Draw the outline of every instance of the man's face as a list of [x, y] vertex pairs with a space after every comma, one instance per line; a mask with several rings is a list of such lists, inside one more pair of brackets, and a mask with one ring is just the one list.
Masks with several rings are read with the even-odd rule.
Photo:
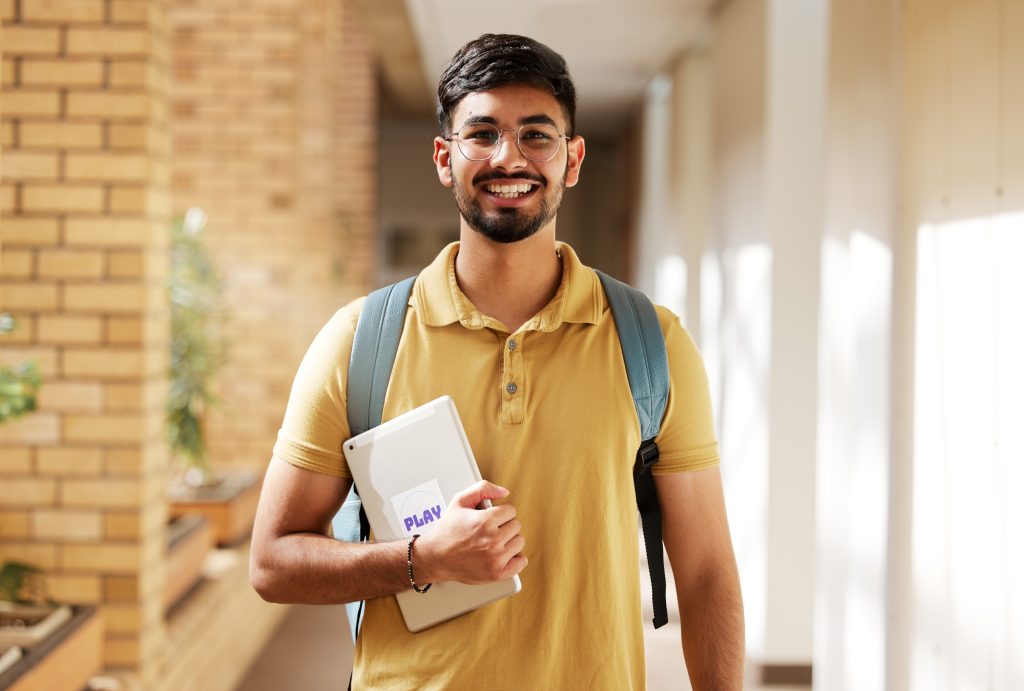
[[[470, 94], [459, 103], [452, 117], [452, 131], [456, 132], [468, 122], [488, 122], [499, 128], [512, 131], [503, 133], [494, 155], [488, 160], [474, 161], [464, 157], [454, 140], [435, 139], [434, 158], [442, 184], [452, 187], [461, 216], [469, 227], [495, 242], [510, 243], [526, 239], [551, 224], [560, 205], [564, 188], [576, 184], [584, 151], [582, 137], [561, 141], [555, 157], [545, 162], [535, 162], [526, 158], [516, 145], [514, 130], [523, 124], [549, 121], [561, 133], [566, 132], [566, 121], [559, 102], [545, 91], [527, 85], [509, 85], [487, 91]], [[501, 186], [511, 186], [512, 190], [502, 191]]]

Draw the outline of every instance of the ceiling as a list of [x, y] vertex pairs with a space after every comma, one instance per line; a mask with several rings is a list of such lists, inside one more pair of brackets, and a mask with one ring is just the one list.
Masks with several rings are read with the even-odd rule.
[[379, 53], [385, 97], [402, 114], [432, 115], [435, 84], [446, 63], [461, 45], [485, 32], [526, 34], [546, 44], [564, 56], [576, 83], [578, 94], [578, 130], [594, 133], [611, 130], [620, 125], [635, 107], [649, 81], [687, 47], [702, 37], [714, 0], [527, 0], [501, 5], [466, 0], [359, 0], [364, 19]]

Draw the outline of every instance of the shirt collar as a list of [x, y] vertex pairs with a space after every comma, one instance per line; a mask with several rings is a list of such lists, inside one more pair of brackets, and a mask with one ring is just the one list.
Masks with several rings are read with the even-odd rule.
[[[417, 281], [410, 301], [422, 322], [429, 326], [443, 326], [457, 322], [470, 329], [499, 326], [497, 321], [481, 313], [462, 292], [457, 283], [455, 272], [455, 260], [460, 243], [454, 242], [443, 249], [433, 262], [422, 271]], [[558, 241], [555, 247], [561, 258], [563, 271], [559, 286], [552, 300], [523, 326], [522, 330], [553, 331], [566, 322], [596, 324], [602, 309], [602, 293], [598, 277], [593, 270], [583, 265], [571, 247]]]

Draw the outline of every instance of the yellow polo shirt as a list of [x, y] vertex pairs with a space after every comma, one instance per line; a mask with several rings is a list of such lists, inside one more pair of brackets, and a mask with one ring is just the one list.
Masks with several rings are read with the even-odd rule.
[[[569, 245], [558, 243], [564, 274], [551, 303], [511, 335], [502, 323], [479, 312], [459, 289], [453, 267], [459, 243], [453, 243], [421, 273], [415, 284], [383, 411], [384, 421], [447, 393], [454, 399], [483, 477], [512, 491], [507, 500], [517, 507], [528, 560], [519, 594], [414, 635], [407, 630], [393, 596], [368, 600], [356, 655], [353, 689], [578, 689], [619, 691], [645, 688], [639, 573], [638, 521], [632, 478], [633, 462], [641, 439], [613, 317], [597, 275], [581, 263]], [[345, 391], [353, 334], [363, 302], [360, 298], [338, 311], [316, 337], [299, 368], [274, 452], [282, 460], [319, 472], [350, 477], [341, 449], [348, 434]], [[715, 466], [719, 462], [705, 371], [695, 344], [671, 311], [657, 308], [667, 346], [672, 388], [658, 443], [660, 454], [656, 475]]]

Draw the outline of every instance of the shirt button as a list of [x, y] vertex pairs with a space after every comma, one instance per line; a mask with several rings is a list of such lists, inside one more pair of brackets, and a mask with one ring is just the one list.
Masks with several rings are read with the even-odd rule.
[[508, 342], [508, 349], [510, 350], [514, 350], [517, 346], [516, 340], [511, 338]]
[[506, 389], [509, 394], [515, 394], [517, 390], [517, 385], [513, 382], [511, 382], [507, 384]]

